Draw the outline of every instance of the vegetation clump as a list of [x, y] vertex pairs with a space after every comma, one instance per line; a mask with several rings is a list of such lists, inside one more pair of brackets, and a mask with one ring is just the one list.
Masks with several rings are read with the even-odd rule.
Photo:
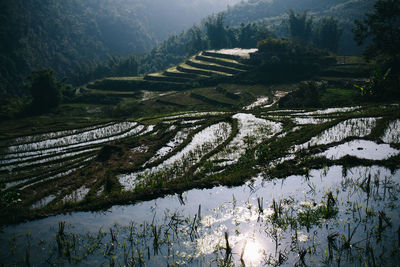
[[42, 69], [37, 71], [33, 71], [28, 78], [29, 83], [26, 85], [30, 92], [32, 96], [32, 107], [34, 111], [40, 112], [44, 112], [56, 107], [61, 103], [62, 99], [62, 92], [65, 88], [64, 84], [65, 80], [61, 81], [62, 82], [56, 80], [54, 71], [50, 69]]
[[311, 81], [312, 82], [304, 82], [299, 84], [299, 89], [287, 95], [280, 100], [279, 105], [282, 108], [315, 108], [322, 107], [321, 98], [327, 88], [327, 83], [319, 83]]
[[277, 82], [285, 80], [290, 80], [294, 81], [309, 78], [316, 75], [322, 69], [327, 66], [334, 64], [337, 61], [326, 51], [320, 49], [311, 44], [303, 45], [292, 40], [268, 38], [258, 43], [259, 52], [256, 59], [259, 65], [258, 77], [270, 82]]
[[366, 88], [361, 87], [363, 93], [367, 98], [390, 99], [400, 97], [400, 38], [399, 40], [400, 32], [399, 26], [400, 12], [400, 3], [395, 0], [379, 0], [375, 3], [373, 13], [367, 13], [365, 18], [355, 21], [356, 27], [353, 31], [355, 35], [354, 37], [359, 45], [368, 43], [364, 53], [367, 60], [375, 60], [379, 65], [372, 74], [369, 83]]

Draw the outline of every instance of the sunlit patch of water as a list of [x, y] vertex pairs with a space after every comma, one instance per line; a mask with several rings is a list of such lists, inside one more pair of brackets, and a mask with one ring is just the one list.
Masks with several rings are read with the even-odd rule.
[[249, 49], [236, 48], [232, 48], [232, 49], [211, 50], [210, 51], [210, 52], [214, 52], [222, 54], [238, 56], [244, 58], [250, 58], [250, 53], [254, 53], [258, 51], [258, 49], [257, 48]]
[[355, 106], [357, 107], [352, 107], [334, 108], [330, 108], [322, 110], [310, 111], [312, 112], [296, 113], [292, 115], [299, 116], [304, 116], [321, 115], [332, 114], [336, 113], [340, 113], [353, 112], [363, 107], [359, 106]]
[[286, 96], [289, 92], [283, 91], [276, 91], [274, 95], [274, 98], [272, 103], [270, 104], [264, 105], [263, 108], [268, 109], [266, 108], [270, 108], [276, 104], [282, 97]]
[[0, 161], [0, 166], [1, 164], [0, 170], [7, 170], [11, 172], [15, 169], [24, 167], [38, 165], [48, 163], [53, 161], [57, 161], [63, 159], [74, 158], [80, 155], [87, 154], [100, 150], [100, 148], [93, 148], [91, 149], [87, 149], [69, 153], [66, 150], [61, 153], [54, 154], [49, 152], [49, 153], [44, 152], [44, 154], [28, 157], [17, 158], [6, 160]]
[[142, 145], [131, 149], [130, 152], [133, 153], [146, 153], [149, 149], [149, 147], [145, 145]]
[[[158, 266], [173, 262], [193, 266], [206, 266], [214, 264], [227, 264], [226, 258], [232, 258], [227, 262], [238, 267], [243, 263], [247, 266], [274, 265], [292, 266], [301, 264], [314, 265], [324, 262], [328, 265], [333, 265], [340, 260], [341, 265], [361, 265], [374, 259], [378, 265], [386, 266], [395, 265], [399, 259], [397, 252], [397, 231], [400, 220], [400, 203], [397, 196], [400, 192], [400, 171], [393, 173], [389, 170], [379, 166], [346, 168], [337, 165], [327, 169], [311, 170], [309, 176], [290, 176], [285, 179], [273, 179], [265, 181], [261, 176], [243, 186], [230, 188], [220, 187], [204, 190], [190, 190], [179, 200], [175, 195], [130, 206], [115, 206], [105, 213], [95, 214], [87, 212], [64, 215], [4, 228], [0, 236], [4, 240], [11, 240], [14, 232], [18, 238], [13, 257], [23, 259], [26, 254], [27, 245], [25, 235], [27, 228], [31, 230], [31, 242], [29, 248], [31, 255], [37, 255], [31, 262], [36, 265], [44, 264], [48, 260], [57, 260], [57, 253], [48, 248], [56, 247], [55, 238], [58, 221], [74, 224], [74, 228], [68, 228], [68, 232], [75, 233], [77, 240], [83, 240], [87, 233], [94, 233], [95, 239], [99, 228], [115, 230], [117, 240], [114, 244], [112, 257], [119, 263], [123, 264], [124, 251], [129, 250], [129, 232], [133, 229], [133, 251], [144, 253], [147, 266]], [[105, 232], [100, 238], [99, 254], [83, 257], [82, 265], [108, 263], [103, 253], [111, 241], [110, 235]], [[328, 195], [335, 211], [331, 217], [323, 218], [317, 211], [328, 204]], [[2, 261], [10, 257], [9, 242], [1, 242], [0, 257]], [[90, 241], [83, 241], [82, 245], [77, 247], [78, 253], [85, 253]], [[154, 234], [160, 230], [158, 253], [154, 248], [156, 243]], [[227, 249], [227, 240], [232, 253], [226, 257]], [[370, 253], [371, 249], [381, 257], [372, 257]], [[129, 227], [133, 220], [133, 228]], [[68, 261], [65, 257], [60, 260]], [[331, 250], [333, 243], [335, 248]]]
[[375, 142], [364, 140], [355, 140], [330, 148], [326, 151], [316, 155], [319, 156], [323, 156], [330, 159], [335, 160], [339, 159], [347, 155], [352, 156], [363, 159], [378, 160], [383, 160], [399, 154], [400, 152], [399, 150], [392, 148], [387, 144], [376, 144]]
[[99, 128], [103, 128], [115, 124], [113, 123], [108, 123], [106, 124], [96, 125], [79, 129], [68, 130], [62, 131], [39, 134], [29, 136], [19, 137], [14, 139], [9, 142], [9, 146], [15, 146], [19, 145], [32, 143], [42, 141], [49, 139], [52, 139], [76, 134], [93, 130]]
[[154, 131], [155, 125], [148, 125], [145, 130], [139, 133], [139, 136], [143, 136]]
[[313, 146], [333, 143], [335, 142], [339, 142], [348, 137], [364, 137], [370, 134], [372, 130], [376, 125], [377, 118], [354, 118], [342, 122], [324, 131], [320, 134], [314, 137], [309, 141], [305, 143], [300, 145], [296, 145], [292, 150], [292, 152], [296, 152], [303, 149]]
[[304, 110], [298, 110], [283, 109], [279, 109], [275, 110], [269, 111], [265, 113], [262, 114], [268, 114], [283, 113], [294, 113], [301, 114], [306, 111]]
[[259, 97], [255, 102], [243, 108], [245, 110], [250, 110], [260, 106], [264, 105], [268, 103], [269, 99], [268, 97], [262, 96], [264, 97]]
[[66, 202], [76, 202], [80, 201], [89, 193], [90, 189], [85, 186], [82, 186], [71, 193], [71, 194], [64, 196], [62, 200], [61, 201], [65, 203]]
[[390, 122], [382, 138], [382, 141], [386, 143], [400, 143], [400, 120], [396, 120], [391, 122]]
[[263, 119], [257, 118], [251, 114], [238, 113], [233, 116], [233, 118], [238, 120], [239, 132], [229, 144], [220, 152], [213, 157], [212, 160], [223, 160], [224, 162], [218, 164], [222, 166], [229, 165], [236, 163], [239, 158], [244, 154], [247, 148], [251, 148], [276, 134], [282, 130], [282, 125], [279, 123], [277, 123]]
[[265, 247], [259, 242], [254, 238], [249, 237], [245, 239], [244, 245], [242, 249], [241, 259], [242, 259], [246, 266], [258, 266], [261, 264], [266, 253]]
[[328, 122], [332, 120], [332, 119], [323, 118], [305, 117], [297, 117], [292, 120], [297, 124], [301, 125], [310, 124], [320, 124]]
[[[97, 139], [93, 136], [91, 137], [92, 141], [84, 141], [81, 143], [77, 142], [77, 140], [73, 141], [73, 144], [68, 144], [68, 140], [62, 140], [58, 143], [51, 142], [46, 144], [43, 144], [47, 141], [40, 142], [41, 145], [49, 147], [45, 149], [38, 149], [34, 148], [36, 143], [34, 144], [30, 144], [29, 147], [33, 150], [28, 152], [14, 152], [4, 155], [3, 159], [23, 157], [29, 157], [39, 155], [44, 155], [56, 153], [59, 153], [63, 151], [76, 148], [80, 148], [90, 146], [94, 146], [99, 145], [116, 140], [128, 137], [133, 136], [137, 134], [144, 129], [144, 125], [140, 125], [133, 128], [126, 132], [121, 134], [103, 138]], [[61, 144], [61, 142], [65, 146], [57, 146]]]
[[203, 119], [199, 119], [197, 120], [185, 120], [181, 121], [181, 124], [184, 124], [182, 125], [187, 124], [192, 124], [199, 123], [204, 121]]
[[165, 156], [185, 141], [191, 132], [197, 129], [202, 126], [198, 125], [200, 126], [189, 127], [191, 128], [185, 128], [177, 132], [174, 138], [168, 142], [165, 146], [159, 149], [155, 154], [148, 162], [144, 164], [144, 166], [157, 160]]
[[188, 112], [190, 113], [186, 113], [172, 116], [165, 117], [162, 119], [167, 120], [179, 119], [187, 117], [193, 117], [193, 118], [211, 116], [216, 116], [226, 114], [226, 112]]
[[144, 170], [144, 171], [128, 174], [118, 176], [119, 181], [126, 191], [134, 188], [138, 182], [145, 180], [148, 177], [157, 172], [161, 171], [169, 174], [169, 179], [183, 174], [190, 167], [197, 163], [203, 156], [210, 152], [225, 141], [229, 136], [232, 130], [230, 123], [222, 122], [210, 126], [199, 132], [194, 135], [190, 143], [180, 151], [157, 166]]
[[56, 196], [54, 195], [51, 195], [47, 196], [31, 205], [31, 208], [34, 209], [39, 209], [44, 207], [56, 198]]
[[120, 123], [104, 127], [73, 135], [58, 137], [60, 138], [49, 139], [41, 141], [34, 143], [12, 146], [8, 147], [8, 153], [14, 153], [27, 151], [47, 149], [49, 148], [77, 144], [91, 141], [101, 139], [128, 131], [137, 126], [137, 122], [123, 122]]

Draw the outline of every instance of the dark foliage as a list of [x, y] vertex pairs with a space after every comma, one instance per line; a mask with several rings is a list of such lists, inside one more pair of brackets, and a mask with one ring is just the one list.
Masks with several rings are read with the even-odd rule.
[[375, 59], [390, 61], [390, 63], [397, 67], [397, 68], [392, 71], [398, 71], [400, 56], [400, 1], [396, 0], [378, 0], [374, 6], [374, 13], [367, 13], [364, 19], [355, 21], [356, 27], [353, 31], [355, 35], [355, 39], [359, 45], [364, 44], [369, 38], [373, 40], [367, 47], [364, 53], [368, 59], [377, 58]]
[[339, 46], [339, 42], [342, 35], [342, 29], [340, 29], [338, 25], [338, 21], [332, 18], [325, 18], [320, 21], [320, 22], [316, 27], [316, 28], [314, 32], [314, 43], [319, 47], [325, 49], [327, 49], [335, 53], [338, 51]]
[[288, 21], [289, 23], [289, 31], [292, 38], [292, 39], [302, 43], [306, 43], [310, 41], [311, 39], [312, 29], [313, 19], [307, 16], [307, 11], [300, 13], [295, 13], [291, 8], [288, 13], [289, 17]]
[[[192, 1], [170, 0], [127, 0], [123, 1], [105, 0], [71, 0], [65, 1], [43, 0], [1, 0], [0, 6], [0, 95], [23, 95], [23, 80], [32, 70], [44, 67], [51, 67], [62, 77], [73, 77], [69, 82], [76, 83], [85, 82], [92, 77], [97, 78], [105, 72], [105, 76], [114, 75], [115, 69], [109, 69], [108, 53], [117, 57], [124, 57], [134, 54], [141, 54], [149, 52], [160, 41], [165, 39], [171, 33], [179, 31], [191, 25], [210, 13], [219, 11], [226, 7], [226, 1], [212, 1], [202, 0]], [[123, 73], [130, 69], [125, 63], [120, 65], [125, 67]], [[120, 59], [126, 61], [126, 58]]]
[[329, 57], [329, 55], [326, 51], [321, 50], [310, 44], [306, 45], [287, 39], [279, 39], [269, 38], [258, 43], [259, 52], [256, 60], [259, 62], [262, 73], [258, 75], [262, 76], [267, 81], [272, 82], [304, 79], [317, 74], [321, 70], [322, 66], [331, 64], [335, 62], [334, 58]]
[[229, 46], [228, 32], [226, 28], [225, 30], [224, 19], [223, 14], [218, 14], [217, 16], [213, 17], [209, 17], [205, 24], [207, 36], [209, 41], [210, 47], [210, 48], [217, 49], [225, 48]]
[[320, 99], [322, 95], [326, 89], [326, 84], [321, 84], [314, 82], [306, 82], [300, 84], [299, 89], [289, 94], [280, 100], [279, 105], [280, 108], [317, 108], [322, 106]]
[[56, 73], [51, 69], [40, 69], [32, 72], [28, 78], [28, 82], [25, 87], [29, 90], [32, 96], [32, 108], [34, 112], [45, 112], [49, 110], [58, 106], [62, 101], [63, 96], [62, 91], [66, 91], [69, 89], [67, 85], [64, 84], [65, 80], [59, 81], [56, 80]]
[[372, 75], [369, 83], [365, 87], [361, 87], [363, 96], [381, 99], [392, 98], [400, 98], [400, 92], [399, 88], [400, 84], [400, 1], [396, 0], [378, 0], [374, 6], [374, 13], [367, 13], [364, 19], [355, 21], [356, 26], [353, 31], [355, 35], [354, 38], [360, 46], [369, 40], [371, 40], [370, 44], [365, 48], [364, 54], [367, 60], [373, 59], [377, 61], [378, 65], [376, 70]]
[[339, 53], [352, 54], [361, 53], [362, 49], [357, 46], [352, 37], [352, 31], [354, 19], [363, 17], [365, 12], [370, 11], [376, 0], [353, 1], [343, 0], [282, 0], [276, 1], [260, 0], [245, 1], [229, 9], [224, 13], [225, 23], [231, 27], [240, 25], [242, 23], [258, 22], [256, 23], [267, 23], [270, 29], [276, 33], [277, 37], [286, 38], [290, 36], [288, 29], [289, 23], [282, 23], [282, 19], [288, 19], [288, 9], [290, 8], [295, 12], [300, 14], [307, 10], [309, 11], [308, 14], [312, 14], [314, 23], [325, 17], [333, 17], [338, 20], [338, 24], [342, 30], [343, 33], [339, 43]]
[[113, 154], [116, 154], [121, 155], [122, 153], [122, 148], [118, 146], [112, 145], [106, 145], [102, 147], [97, 156], [97, 161], [101, 162], [105, 162], [109, 160]]
[[108, 60], [104, 61], [96, 61], [98, 60], [89, 61], [86, 63], [79, 64], [76, 69], [71, 72], [69, 79], [73, 84], [77, 85], [81, 85], [93, 80], [102, 78], [107, 77], [114, 77], [137, 76], [138, 74], [139, 65], [136, 56], [122, 57], [108, 55]]

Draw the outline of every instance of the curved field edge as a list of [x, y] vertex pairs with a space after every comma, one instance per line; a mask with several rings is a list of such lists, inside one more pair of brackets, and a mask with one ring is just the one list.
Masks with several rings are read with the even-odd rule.
[[[348, 168], [355, 166], [368, 166], [373, 165], [384, 166], [390, 169], [395, 169], [399, 167], [400, 157], [396, 156], [382, 161], [360, 159], [349, 156], [336, 160], [313, 156], [316, 152], [357, 138], [351, 137], [335, 143], [315, 146], [295, 153], [295, 158], [273, 166], [269, 166], [272, 162], [288, 155], [288, 151], [292, 146], [302, 144], [321, 133], [343, 121], [354, 118], [377, 117], [377, 123], [369, 135], [363, 138], [379, 142], [389, 124], [399, 118], [399, 108], [395, 106], [384, 110], [376, 107], [366, 107], [357, 112], [350, 113], [336, 114], [332, 121], [316, 125], [306, 125], [294, 131], [295, 125], [292, 120], [286, 118], [262, 117], [274, 121], [281, 122], [285, 136], [274, 136], [253, 148], [248, 148], [244, 154], [237, 163], [222, 169], [210, 167], [207, 171], [214, 170], [221, 172], [207, 175], [203, 172], [194, 172], [198, 167], [205, 166], [209, 163], [207, 159], [223, 149], [236, 135], [238, 131], [236, 120], [232, 120], [232, 114], [219, 114], [207, 117], [206, 122], [192, 133], [182, 144], [164, 158], [171, 157], [187, 145], [195, 133], [216, 122], [227, 121], [233, 126], [231, 134], [227, 140], [209, 153], [185, 175], [171, 180], [156, 177], [155, 182], [135, 189], [131, 192], [123, 191], [116, 178], [118, 174], [139, 169], [161, 147], [175, 134], [179, 127], [170, 133], [165, 132], [170, 125], [157, 124], [156, 128], [150, 133], [143, 136], [138, 136], [112, 142], [111, 145], [121, 149], [123, 156], [113, 152], [109, 160], [102, 162], [93, 159], [88, 166], [63, 179], [59, 179], [52, 181], [46, 181], [21, 191], [22, 204], [2, 218], [1, 224], [13, 223], [29, 219], [36, 219], [66, 212], [79, 211], [104, 210], [114, 205], [135, 203], [171, 194], [179, 194], [194, 188], [209, 188], [219, 185], [234, 186], [241, 185], [262, 171], [269, 177], [283, 177], [293, 174], [307, 174], [311, 168], [323, 168], [327, 166], [342, 165]], [[138, 155], [133, 155], [139, 157], [133, 167], [121, 167], [120, 163], [127, 160], [126, 153], [132, 149], [140, 146], [149, 146], [148, 151]], [[91, 189], [80, 202], [64, 202], [60, 200], [84, 185]], [[53, 201], [43, 208], [35, 209], [28, 208], [34, 203], [62, 188]], [[197, 116], [178, 116], [178, 120], [198, 119]], [[160, 139], [163, 134], [155, 133], [164, 131], [164, 137]], [[259, 118], [260, 112], [253, 112]], [[399, 148], [397, 143], [391, 146]], [[38, 197], [23, 197], [35, 195]]]

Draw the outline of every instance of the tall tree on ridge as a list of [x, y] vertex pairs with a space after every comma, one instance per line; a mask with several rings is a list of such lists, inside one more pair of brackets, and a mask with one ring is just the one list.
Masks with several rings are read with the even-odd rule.
[[316, 30], [315, 37], [315, 42], [318, 47], [327, 49], [335, 53], [337, 52], [341, 35], [342, 35], [342, 31], [343, 30], [338, 27], [338, 21], [332, 18], [326, 18], [322, 19]]
[[209, 17], [207, 21], [205, 23], [207, 34], [208, 39], [210, 43], [210, 47], [214, 49], [219, 49], [227, 47], [228, 43], [227, 33], [226, 29], [224, 25], [224, 17], [222, 13], [217, 14], [219, 15]]
[[400, 74], [400, 0], [378, 0], [374, 6], [374, 13], [367, 13], [365, 18], [362, 21], [358, 20], [355, 21], [356, 28], [352, 30], [355, 35], [354, 40], [360, 45], [364, 44], [367, 40], [372, 40], [367, 46], [364, 53], [367, 59], [375, 59], [389, 65], [395, 73]]
[[310, 41], [312, 33], [312, 28], [313, 20], [312, 18], [308, 18], [307, 14], [308, 12], [306, 11], [301, 13], [297, 13], [297, 15], [291, 8], [288, 13], [289, 17], [289, 31], [291, 36], [294, 40], [299, 41], [303, 43], [306, 43]]

